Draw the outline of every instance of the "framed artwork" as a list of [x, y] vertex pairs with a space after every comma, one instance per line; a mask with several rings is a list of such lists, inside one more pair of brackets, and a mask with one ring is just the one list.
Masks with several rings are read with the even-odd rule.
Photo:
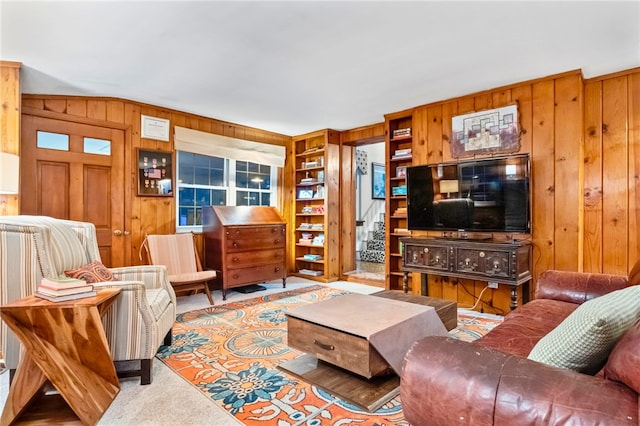
[[372, 163], [372, 199], [385, 199], [386, 187], [386, 177], [385, 168], [384, 164], [376, 163]]
[[166, 119], [142, 115], [141, 116], [141, 137], [159, 140], [169, 142], [169, 135], [170, 121]]
[[458, 158], [482, 154], [500, 154], [517, 152], [520, 148], [520, 132], [518, 118], [518, 103], [499, 108], [466, 114], [452, 117], [451, 153], [453, 158]]
[[173, 196], [173, 170], [172, 153], [138, 148], [137, 152], [138, 166], [138, 187], [137, 196], [162, 196], [169, 197]]

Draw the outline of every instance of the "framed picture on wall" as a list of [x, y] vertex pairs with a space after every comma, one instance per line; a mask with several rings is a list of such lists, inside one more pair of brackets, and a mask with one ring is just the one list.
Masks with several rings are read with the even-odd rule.
[[376, 163], [372, 163], [372, 199], [385, 199], [386, 176], [384, 164]]
[[139, 148], [137, 151], [138, 167], [137, 173], [138, 175], [138, 187], [137, 196], [159, 196], [170, 197], [174, 195], [172, 153], [163, 151], [147, 150]]

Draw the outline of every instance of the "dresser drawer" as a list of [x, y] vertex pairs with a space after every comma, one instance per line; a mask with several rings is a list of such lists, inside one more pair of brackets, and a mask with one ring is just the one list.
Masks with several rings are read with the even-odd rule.
[[285, 250], [283, 249], [277, 249], [259, 250], [241, 253], [231, 253], [226, 255], [226, 263], [228, 269], [239, 268], [250, 266], [266, 264], [273, 264], [274, 262], [281, 263], [285, 262]]
[[267, 227], [255, 227], [233, 228], [227, 230], [225, 243], [226, 249], [230, 252], [265, 249], [274, 248], [285, 247], [286, 236], [284, 226], [271, 226]]
[[268, 281], [284, 277], [285, 273], [284, 262], [265, 265], [245, 267], [236, 269], [228, 269], [224, 278], [226, 287], [230, 287], [243, 285], [253, 283]]
[[389, 373], [391, 369], [389, 365], [370, 344], [367, 339], [356, 336], [296, 318], [288, 316], [287, 323], [288, 330], [287, 335], [289, 346], [306, 353], [314, 355], [319, 359], [338, 366], [367, 378]]

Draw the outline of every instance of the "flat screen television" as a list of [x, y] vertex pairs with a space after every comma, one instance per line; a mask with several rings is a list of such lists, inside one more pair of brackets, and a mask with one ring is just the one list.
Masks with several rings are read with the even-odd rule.
[[406, 171], [407, 189], [407, 214], [409, 230], [442, 231], [531, 233], [529, 193], [530, 160], [528, 154], [517, 155], [460, 161], [456, 162], [424, 165], [408, 167]]

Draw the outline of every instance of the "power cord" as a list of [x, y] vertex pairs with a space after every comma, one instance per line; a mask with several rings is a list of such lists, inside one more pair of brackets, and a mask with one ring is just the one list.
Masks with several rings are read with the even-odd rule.
[[[505, 312], [502, 310], [491, 305], [486, 303], [487, 302], [482, 301], [482, 296], [484, 293], [489, 287], [487, 284], [480, 293], [474, 305], [470, 307], [460, 306], [458, 307], [465, 309], [475, 310], [479, 303], [487, 304], [487, 306], [488, 306], [497, 311], [499, 311], [499, 314], [504, 316]], [[469, 295], [473, 297], [476, 297], [468, 291], [464, 285], [461, 285], [461, 286], [465, 292]]]

